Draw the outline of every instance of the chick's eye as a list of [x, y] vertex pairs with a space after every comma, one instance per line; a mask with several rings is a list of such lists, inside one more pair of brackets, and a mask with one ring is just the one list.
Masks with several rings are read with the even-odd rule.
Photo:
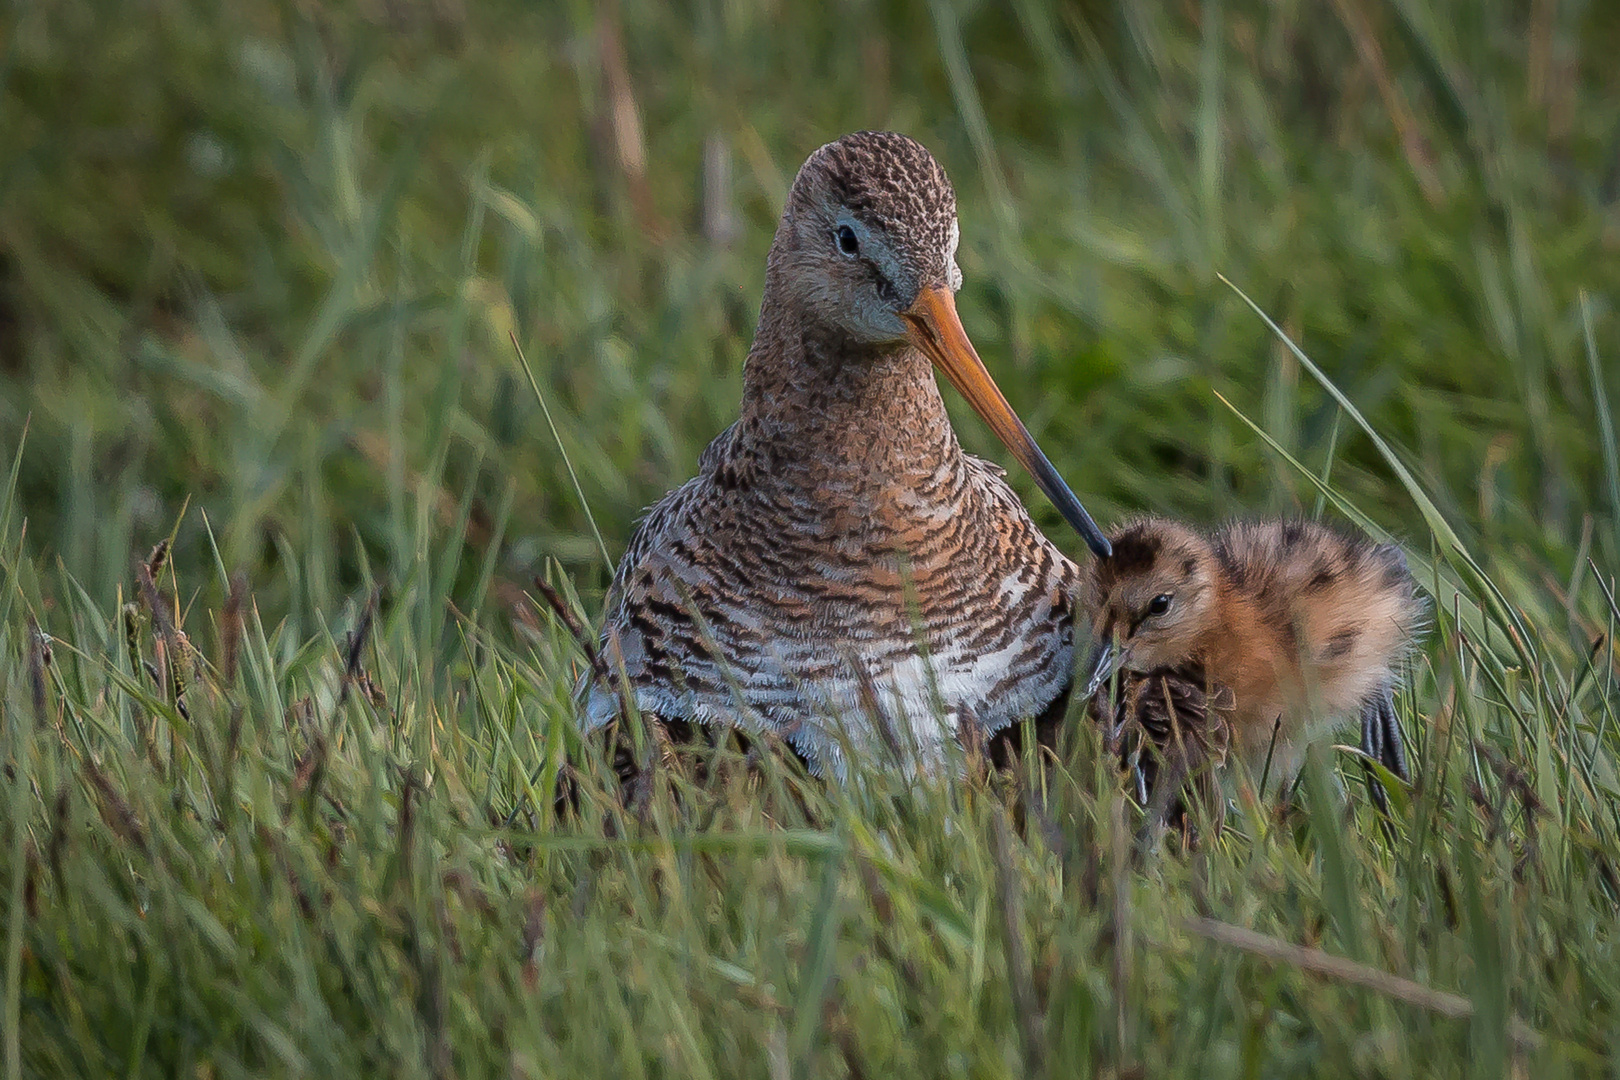
[[1147, 610], [1149, 616], [1160, 616], [1168, 612], [1171, 606], [1173, 597], [1169, 594], [1160, 594], [1152, 599]]
[[836, 242], [839, 249], [846, 257], [853, 258], [858, 256], [860, 248], [858, 239], [853, 229], [847, 224], [838, 226], [834, 233]]

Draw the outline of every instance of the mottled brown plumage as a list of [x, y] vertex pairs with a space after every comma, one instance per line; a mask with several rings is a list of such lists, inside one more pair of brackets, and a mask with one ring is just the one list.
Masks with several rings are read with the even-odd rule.
[[1178, 827], [1189, 841], [1194, 837], [1196, 824], [1191, 809], [1196, 804], [1214, 834], [1224, 826], [1225, 800], [1219, 779], [1231, 741], [1230, 715], [1237, 701], [1229, 688], [1211, 682], [1198, 664], [1190, 663], [1179, 668], [1161, 668], [1146, 672], [1120, 670], [1114, 683], [1099, 688], [1087, 704], [1092, 718], [1103, 725], [1108, 745], [1131, 776], [1136, 796], [1147, 810], [1150, 821]]
[[[1055, 705], [1071, 684], [1075, 566], [1037, 530], [995, 466], [961, 452], [932, 370], [938, 365], [1097, 550], [1108, 546], [995, 389], [956, 319], [952, 294], [959, 283], [955, 197], [943, 170], [918, 143], [896, 134], [859, 132], [815, 151], [795, 179], [769, 255], [759, 325], [746, 363], [740, 417], [703, 453], [698, 474], [651, 509], [619, 564], [609, 595], [603, 652], [616, 671], [621, 663], [640, 709], [671, 722], [734, 725], [781, 736], [819, 772], [842, 773], [847, 753], [870, 756], [898, 740], [914, 764], [938, 762], [945, 743], [970, 723], [986, 736]], [[615, 696], [597, 679], [586, 702], [586, 729], [603, 726], [619, 713]]]
[[1258, 779], [1270, 759], [1272, 777], [1287, 782], [1297, 774], [1308, 742], [1355, 716], [1362, 721], [1362, 749], [1403, 779], [1409, 776], [1392, 697], [1400, 662], [1422, 627], [1424, 608], [1399, 547], [1346, 536], [1310, 520], [1234, 523], [1208, 536], [1172, 521], [1150, 517], [1115, 531], [1112, 557], [1095, 561], [1085, 575], [1084, 604], [1098, 646], [1088, 690], [1095, 691], [1116, 668], [1140, 672], [1197, 666], [1234, 696], [1229, 716], [1233, 747]]

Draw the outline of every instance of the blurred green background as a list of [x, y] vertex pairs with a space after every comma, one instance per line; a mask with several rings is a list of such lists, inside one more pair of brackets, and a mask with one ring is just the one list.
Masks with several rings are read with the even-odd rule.
[[[606, 573], [558, 449], [507, 338], [523, 342], [611, 554], [616, 556], [640, 510], [693, 471], [699, 450], [733, 417], [774, 219], [799, 161], [820, 143], [857, 127], [896, 128], [924, 140], [954, 177], [962, 211], [963, 319], [1004, 390], [1073, 485], [1105, 521], [1144, 507], [1198, 518], [1314, 507], [1314, 493], [1214, 396], [1228, 400], [1399, 535], [1415, 537], [1421, 520], [1367, 445], [1216, 274], [1225, 274], [1274, 316], [1395, 444], [1462, 533], [1499, 561], [1533, 551], [1564, 582], [1584, 549], [1616, 565], [1616, 485], [1604, 462], [1598, 403], [1620, 391], [1614, 304], [1620, 273], [1620, 7], [1587, 0], [1426, 4], [1402, 0], [1043, 4], [1034, 0], [814, 7], [780, 2], [540, 4], [383, 0], [350, 3], [10, 3], [0, 20], [0, 442], [10, 454], [29, 425], [19, 484], [31, 543], [108, 601], [136, 553], [179, 526], [181, 556], [202, 554], [210, 525], [230, 566], [248, 568], [264, 603], [296, 613], [324, 606], [370, 571], [391, 582], [409, 576], [425, 537], [455, 536], [464, 513], [472, 565], [491, 552], [498, 581], [521, 582], [553, 556], [592, 594]], [[1073, 552], [1079, 545], [1021, 474], [1014, 478], [1042, 523]], [[951, 395], [965, 444], [993, 458], [1001, 449]]]
[[[1620, 397], [1620, 12], [1614, 0], [1171, 0], [618, 3], [0, 0], [0, 470], [0, 638], [0, 1076], [1196, 1076], [1611, 1076], [1620, 1047], [1620, 717], [1616, 716], [1620, 479], [1612, 406]], [[1145, 508], [1194, 518], [1325, 510], [1307, 471], [1329, 473], [1334, 509], [1405, 540], [1437, 610], [1399, 701], [1418, 783], [1390, 786], [1395, 817], [1375, 823], [1349, 753], [1314, 758], [1292, 816], [1239, 788], [1227, 832], [1190, 859], [1135, 847], [1136, 815], [1077, 703], [1071, 754], [1014, 836], [1005, 811], [1017, 783], [916, 784], [876, 762], [852, 785], [796, 790], [771, 756], [702, 788], [675, 768], [643, 807], [554, 822], [549, 810], [565, 754], [581, 763], [586, 798], [616, 802], [617, 780], [574, 737], [575, 643], [522, 592], [536, 572], [571, 581], [592, 616], [608, 575], [585, 505], [616, 558], [642, 509], [693, 472], [702, 447], [734, 417], [768, 241], [794, 169], [818, 144], [862, 126], [896, 128], [925, 141], [956, 180], [962, 223], [962, 318], [990, 369], [1058, 466], [1104, 524]], [[1392, 448], [1388, 458], [1219, 275], [1246, 291], [1310, 355]], [[1009, 477], [1059, 544], [1082, 549], [1024, 474]], [[947, 392], [967, 447], [1006, 462], [984, 426]], [[527, 354], [554, 427], [519, 365], [513, 337]], [[131, 567], [173, 532], [175, 557]]]

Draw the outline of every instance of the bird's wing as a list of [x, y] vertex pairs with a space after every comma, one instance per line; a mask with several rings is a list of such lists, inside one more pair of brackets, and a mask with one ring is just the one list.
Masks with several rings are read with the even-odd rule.
[[582, 725], [586, 731], [604, 726], [621, 711], [619, 685], [626, 684], [638, 709], [655, 712], [664, 719], [761, 727], [737, 691], [738, 682], [727, 659], [739, 654], [737, 636], [749, 632], [750, 615], [736, 611], [715, 558], [714, 532], [724, 526], [704, 504], [708, 490], [701, 475], [667, 495], [645, 516], [617, 568], [608, 595], [600, 649], [613, 685], [595, 677], [582, 692], [584, 699]]

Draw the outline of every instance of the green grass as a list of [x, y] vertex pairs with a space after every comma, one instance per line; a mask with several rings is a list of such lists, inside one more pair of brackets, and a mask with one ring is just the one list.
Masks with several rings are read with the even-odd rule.
[[[955, 3], [884, 7], [619, 2], [616, 24], [591, 5], [56, 3], [0, 11], [0, 609], [0, 1076], [175, 1076], [1613, 1076], [1620, 1051], [1620, 698], [1616, 695], [1620, 492], [1613, 413], [1620, 388], [1620, 102], [1612, 83], [1620, 17], [1604, 3]], [[1296, 818], [1241, 801], [1228, 834], [1201, 856], [1132, 853], [1136, 822], [1084, 725], [1037, 806], [1008, 781], [905, 787], [876, 769], [848, 789], [818, 790], [773, 758], [703, 784], [672, 774], [643, 810], [553, 820], [550, 793], [570, 739], [577, 650], [528, 587], [539, 573], [592, 617], [616, 555], [641, 509], [690, 473], [703, 445], [733, 417], [770, 231], [797, 162], [828, 137], [868, 125], [909, 130], [937, 152], [960, 191], [964, 322], [1014, 406], [1102, 521], [1146, 508], [1207, 522], [1234, 513], [1315, 512], [1399, 537], [1435, 601], [1435, 623], [1400, 703], [1418, 774], [1386, 844], [1344, 751], [1312, 764]], [[1079, 544], [1023, 475], [1011, 477], [1046, 530], [1073, 553]], [[989, 433], [953, 399], [964, 443], [999, 459]], [[173, 547], [147, 586], [137, 568], [166, 537]], [[640, 135], [614, 128], [633, 99]]]

